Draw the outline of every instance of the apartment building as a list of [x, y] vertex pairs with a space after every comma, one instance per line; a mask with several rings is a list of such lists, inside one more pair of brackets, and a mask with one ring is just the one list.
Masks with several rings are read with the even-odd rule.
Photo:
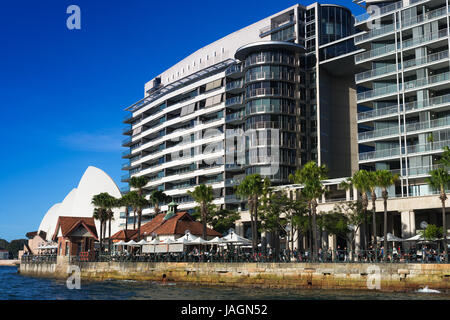
[[355, 26], [363, 31], [355, 36], [355, 44], [366, 51], [355, 56], [355, 65], [363, 70], [355, 75], [355, 80], [358, 87], [358, 122], [359, 164], [360, 168], [369, 170], [388, 169], [401, 175], [401, 182], [396, 186], [391, 188], [390, 194], [404, 197], [429, 195], [433, 192], [425, 182], [428, 172], [436, 167], [445, 146], [450, 145], [450, 122], [449, 31], [449, 2], [444, 0], [365, 1], [354, 1], [369, 6], [366, 14], [356, 17]]
[[[270, 178], [275, 186], [289, 183], [288, 176], [311, 159], [329, 165], [331, 177], [349, 176], [358, 169], [357, 116], [354, 55], [363, 51], [354, 45], [354, 18], [350, 10], [342, 6], [315, 3], [309, 6], [295, 5], [233, 33], [197, 51], [146, 83], [144, 98], [125, 109], [129, 112], [124, 121], [125, 125], [123, 146], [129, 148], [122, 155], [126, 160], [122, 167], [127, 173], [121, 180], [126, 183], [133, 176], [146, 176], [150, 179], [144, 191], [148, 195], [154, 190], [162, 190], [179, 204], [180, 210], [191, 211], [196, 205], [186, 192], [203, 183], [213, 187], [216, 205], [233, 209], [245, 209], [245, 200], [234, 196], [234, 187], [248, 174], [257, 173]], [[154, 209], [150, 207], [143, 211], [145, 221], [151, 219]]]

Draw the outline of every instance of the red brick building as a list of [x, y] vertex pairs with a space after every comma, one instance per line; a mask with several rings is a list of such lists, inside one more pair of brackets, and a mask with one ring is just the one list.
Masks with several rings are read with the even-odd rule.
[[58, 243], [58, 255], [73, 256], [78, 256], [82, 252], [94, 253], [94, 244], [98, 239], [94, 218], [76, 217], [59, 217], [54, 235], [53, 236], [52, 240]]

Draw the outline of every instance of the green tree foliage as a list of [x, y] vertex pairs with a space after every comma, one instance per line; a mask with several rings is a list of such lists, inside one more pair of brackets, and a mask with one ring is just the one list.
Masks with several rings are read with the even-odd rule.
[[312, 255], [313, 261], [317, 261], [318, 254], [317, 241], [317, 232], [316, 213], [318, 204], [317, 199], [321, 197], [326, 191], [323, 185], [322, 181], [327, 179], [328, 168], [324, 165], [319, 166], [313, 161], [306, 163], [302, 169], [296, 171], [294, 175], [290, 175], [290, 180], [297, 184], [303, 184], [302, 195], [308, 202], [311, 214], [312, 242], [312, 249], [313, 253]]
[[188, 191], [188, 193], [198, 204], [199, 209], [203, 226], [203, 238], [206, 239], [207, 237], [207, 225], [209, 213], [208, 209], [212, 203], [214, 196], [212, 186], [207, 186], [204, 184], [195, 187], [194, 191]]
[[418, 232], [425, 240], [432, 241], [437, 239], [442, 238], [443, 234], [443, 228], [441, 227], [437, 227], [437, 226], [433, 224], [429, 224], [426, 228], [425, 230], [419, 230]]

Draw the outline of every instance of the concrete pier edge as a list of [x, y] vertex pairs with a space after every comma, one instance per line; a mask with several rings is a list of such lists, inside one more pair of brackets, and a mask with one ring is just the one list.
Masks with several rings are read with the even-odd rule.
[[[426, 286], [446, 293], [450, 292], [450, 264], [405, 264], [317, 263], [198, 263], [170, 262], [166, 263], [138, 262], [85, 262], [72, 264], [80, 267], [82, 280], [94, 281], [113, 280], [162, 281], [162, 275], [166, 273], [168, 282], [241, 287], [283, 288], [338, 289], [364, 290], [373, 289], [378, 285], [380, 291], [393, 292], [403, 292], [414, 291]], [[19, 270], [20, 274], [28, 276], [67, 279], [69, 263], [58, 261], [58, 263], [21, 263]]]

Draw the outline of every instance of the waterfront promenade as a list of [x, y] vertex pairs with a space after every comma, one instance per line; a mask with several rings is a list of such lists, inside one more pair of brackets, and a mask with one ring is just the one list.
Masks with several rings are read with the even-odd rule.
[[20, 265], [20, 260], [0, 260], [0, 266], [16, 266]]
[[369, 285], [378, 286], [383, 291], [407, 292], [417, 290], [426, 286], [446, 292], [450, 292], [450, 264], [438, 263], [309, 263], [290, 262], [282, 263], [250, 263], [240, 262], [230, 263], [208, 262], [132, 262], [120, 261], [98, 262], [91, 262], [69, 261], [68, 257], [58, 257], [57, 262], [51, 261], [37, 263], [22, 261], [19, 271], [23, 275], [67, 279], [70, 267], [76, 266], [80, 268], [82, 279], [102, 281], [111, 279], [122, 280], [153, 281], [161, 281], [164, 274], [170, 282], [210, 285], [216, 285], [245, 287], [280, 288], [337, 289], [367, 290]]

